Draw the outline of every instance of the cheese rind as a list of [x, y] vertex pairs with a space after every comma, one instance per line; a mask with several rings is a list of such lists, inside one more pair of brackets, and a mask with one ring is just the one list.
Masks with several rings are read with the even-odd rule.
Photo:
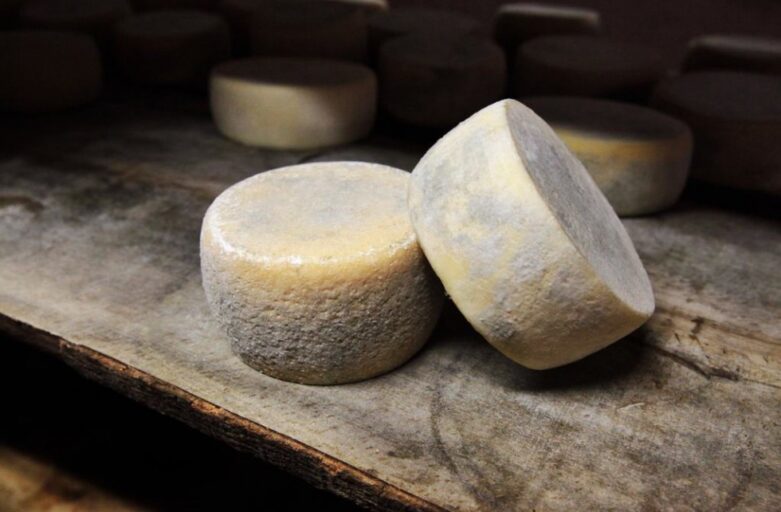
[[301, 59], [254, 58], [229, 61], [214, 68], [210, 81], [211, 110], [216, 125], [223, 134], [232, 139], [248, 145], [284, 149], [311, 149], [341, 144], [361, 138], [369, 133], [375, 119], [377, 87], [375, 75], [369, 68], [356, 64], [336, 61]]
[[686, 183], [692, 154], [692, 135], [688, 127], [682, 122], [654, 110], [631, 104], [595, 99], [551, 96], [526, 98], [524, 104], [545, 120], [573, 153], [584, 165], [617, 214], [623, 216], [640, 215], [657, 212], [673, 205], [678, 199]]
[[467, 320], [493, 345], [516, 362], [534, 369], [550, 368], [575, 361], [623, 337], [641, 325], [653, 313], [654, 303], [650, 282], [629, 237], [607, 201], [581, 165], [547, 125], [530, 110], [514, 100], [503, 100], [483, 109], [456, 127], [428, 151], [414, 170], [408, 198], [412, 222], [426, 256], [447, 291]]
[[220, 195], [209, 208], [204, 219], [201, 236], [201, 261], [204, 287], [209, 304], [230, 339], [234, 352], [251, 366], [271, 376], [295, 382], [324, 385], [351, 382], [382, 374], [405, 362], [422, 347], [436, 324], [444, 298], [440, 285], [423, 256], [408, 217], [405, 198], [410, 174], [378, 164], [338, 162], [299, 165], [267, 172], [235, 184]]
[[599, 12], [592, 9], [564, 6], [521, 2], [501, 4], [497, 11], [494, 19], [494, 35], [497, 41], [508, 51], [514, 54], [519, 44], [537, 37], [562, 34], [597, 34], [601, 28], [601, 20]]
[[0, 110], [20, 112], [40, 112], [55, 111], [79, 106], [95, 100], [100, 94], [102, 87], [102, 67], [98, 50], [92, 38], [86, 35], [68, 32], [25, 30], [0, 32], [0, 100]]

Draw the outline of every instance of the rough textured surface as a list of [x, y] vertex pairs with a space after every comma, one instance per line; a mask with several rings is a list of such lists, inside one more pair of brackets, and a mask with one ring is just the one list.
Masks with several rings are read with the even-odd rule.
[[399, 367], [426, 343], [439, 317], [444, 297], [440, 284], [429, 267], [418, 244], [407, 213], [406, 200], [409, 175], [401, 170], [374, 164], [343, 162], [307, 164], [283, 168], [239, 182], [221, 194], [206, 213], [201, 234], [201, 266], [207, 301], [231, 340], [234, 352], [249, 365], [269, 375], [289, 381], [311, 384], [339, 384], [366, 379]]
[[336, 388], [312, 388], [273, 380], [243, 365], [234, 355], [208, 310], [202, 290], [196, 249], [201, 219], [209, 203], [228, 185], [265, 169], [293, 163], [314, 154], [262, 152], [231, 143], [216, 134], [205, 106], [164, 95], [145, 98], [127, 97], [67, 116], [0, 121], [0, 309], [5, 327], [54, 352], [86, 374], [195, 427], [372, 508], [399, 510], [500, 510], [623, 509], [772, 510], [781, 508], [781, 440], [777, 434], [781, 420], [780, 225], [775, 221], [686, 202], [659, 216], [624, 221], [657, 289], [657, 312], [640, 332], [574, 365], [547, 372], [528, 371], [506, 359], [466, 327], [439, 331], [429, 345], [407, 365], [378, 379]]
[[517, 101], [503, 100], [483, 109], [451, 131], [428, 151], [414, 169], [409, 198], [411, 220], [426, 256], [459, 310], [486, 339], [513, 360], [529, 368], [546, 369], [575, 361], [629, 334], [651, 316], [654, 308], [653, 293], [644, 268], [617, 217], [583, 167], [541, 119]]
[[601, 21], [599, 12], [593, 9], [556, 5], [549, 5], [537, 3], [518, 2], [501, 4], [496, 13], [494, 21], [494, 35], [497, 41], [508, 51], [509, 55], [514, 55], [518, 45], [536, 37], [563, 34], [597, 34], [601, 28]]
[[657, 212], [673, 205], [681, 195], [689, 173], [692, 151], [692, 137], [690, 129], [683, 123], [671, 117], [650, 109], [625, 103], [594, 99], [553, 96], [525, 98], [523, 102], [550, 125], [573, 153], [584, 165], [614, 209], [621, 216], [639, 215]]
[[210, 91], [212, 115], [217, 126], [227, 137], [245, 144], [280, 149], [310, 149], [347, 143], [366, 136], [372, 128], [375, 119], [377, 95], [377, 81], [373, 71], [363, 65], [326, 60], [275, 58], [253, 58], [226, 62], [215, 67], [211, 74]]
[[684, 71], [703, 70], [732, 70], [776, 74], [781, 74], [781, 39], [757, 37], [742, 35], [713, 34], [695, 38], [689, 44], [688, 51], [683, 66]]

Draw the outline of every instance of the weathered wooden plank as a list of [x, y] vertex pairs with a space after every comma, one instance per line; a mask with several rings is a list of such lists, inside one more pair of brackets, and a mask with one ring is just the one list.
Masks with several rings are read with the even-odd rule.
[[[413, 145], [399, 148], [384, 140], [330, 154], [269, 153], [240, 147], [218, 138], [202, 110], [160, 111], [114, 102], [68, 117], [4, 122], [5, 155], [0, 163], [0, 310], [7, 326], [44, 332], [42, 342], [91, 375], [231, 443], [306, 475], [311, 481], [378, 508], [477, 510], [618, 508], [769, 509], [781, 507], [781, 399], [779, 314], [781, 310], [781, 235], [778, 223], [688, 204], [660, 217], [630, 220], [626, 223], [652, 276], [660, 310], [642, 331], [579, 363], [549, 372], [531, 372], [510, 363], [465, 327], [443, 326], [426, 349], [403, 368], [377, 379], [348, 386], [317, 388], [280, 382], [250, 370], [235, 358], [207, 311], [200, 284], [197, 243], [201, 217], [212, 198], [231, 182], [271, 167], [308, 159], [344, 158], [345, 151], [409, 168], [423, 149]], [[24, 134], [44, 128], [35, 141]]]

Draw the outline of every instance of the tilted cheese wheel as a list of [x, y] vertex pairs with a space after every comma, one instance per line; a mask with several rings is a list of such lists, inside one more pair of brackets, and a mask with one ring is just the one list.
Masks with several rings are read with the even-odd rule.
[[409, 199], [412, 222], [426, 256], [447, 291], [467, 320], [493, 345], [516, 362], [533, 369], [545, 369], [575, 361], [623, 337], [641, 325], [653, 313], [654, 303], [650, 282], [631, 241], [618, 218], [581, 163], [568, 150], [547, 124], [530, 110], [514, 100], [503, 100], [483, 109], [452, 130], [427, 152], [413, 171]]
[[414, 125], [431, 127], [452, 126], [483, 107], [501, 98], [504, 94], [506, 83], [506, 66], [504, 56], [500, 48], [490, 41], [470, 36], [455, 35], [437, 36], [414, 34], [401, 37], [388, 42], [380, 49], [378, 70], [381, 86], [380, 105], [395, 119]]
[[509, 3], [500, 5], [495, 17], [494, 34], [497, 41], [509, 52], [514, 54], [519, 44], [537, 37], [561, 34], [597, 34], [601, 28], [601, 22], [599, 12], [592, 9], [553, 5], [529, 3]]
[[340, 162], [298, 165], [263, 173], [230, 187], [215, 200], [205, 215], [201, 236], [201, 266], [207, 299], [220, 324], [227, 330], [234, 352], [252, 367], [280, 379], [309, 384], [337, 384], [361, 380], [382, 374], [404, 363], [422, 347], [436, 324], [444, 298], [440, 285], [423, 256], [410, 223], [405, 199], [410, 174], [390, 167], [359, 162]]
[[358, 7], [347, 3], [327, 1], [299, 1], [293, 2], [273, 1], [262, 6], [254, 15], [250, 32], [253, 55], [317, 58], [358, 61], [365, 61], [367, 57], [367, 30], [364, 12]]
[[540, 37], [521, 45], [517, 53], [515, 85], [518, 95], [547, 94], [560, 94], [580, 96], [636, 96], [641, 97], [650, 92], [650, 88], [664, 73], [663, 61], [655, 51], [647, 47], [597, 37], [572, 35]]
[[777, 74], [781, 74], [781, 39], [777, 39], [734, 35], [709, 35], [696, 38], [690, 42], [686, 58], [683, 67], [684, 71], [703, 70], [730, 70]]
[[572, 152], [583, 163], [618, 215], [638, 215], [657, 212], [670, 206], [676, 202], [684, 188], [688, 174], [692, 151], [692, 135], [688, 127], [678, 120], [648, 108], [624, 103], [584, 98], [550, 96], [523, 99], [524, 103], [551, 126]]
[[102, 70], [99, 52], [92, 38], [88, 35], [66, 32], [24, 30], [0, 32], [0, 110], [21, 112], [54, 111], [81, 105], [97, 99], [102, 87]]
[[353, 63], [322, 60], [267, 58], [233, 60], [222, 64], [213, 70], [210, 82], [211, 109], [214, 120], [220, 131], [228, 137], [248, 145], [285, 149], [307, 149], [331, 146], [356, 140], [367, 135], [373, 126], [376, 109], [377, 85], [374, 73], [367, 67]]
[[156, 84], [199, 85], [204, 82], [212, 66], [230, 56], [230, 37], [227, 25], [220, 17], [199, 11], [182, 9], [153, 11], [129, 17], [118, 24], [115, 36], [115, 44], [117, 59], [125, 74], [133, 80], [143, 83]]
[[739, 72], [703, 72], [686, 73], [660, 84], [655, 93], [653, 101], [656, 106], [687, 123], [692, 129], [694, 136], [694, 152], [691, 175], [698, 180], [736, 188], [781, 194], [781, 77]]
[[109, 42], [114, 25], [120, 20], [131, 14], [131, 7], [127, 0], [31, 0], [23, 5], [19, 15], [21, 23], [26, 26], [44, 29], [83, 32], [87, 33], [95, 37], [98, 42], [104, 44]]

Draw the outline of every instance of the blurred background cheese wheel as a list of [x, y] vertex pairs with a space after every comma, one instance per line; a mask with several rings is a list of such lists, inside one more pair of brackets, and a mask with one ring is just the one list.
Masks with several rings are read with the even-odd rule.
[[695, 143], [691, 176], [699, 180], [728, 187], [781, 194], [781, 77], [769, 75], [735, 72], [702, 71], [689, 73], [664, 81], [656, 90], [653, 101], [657, 107], [684, 121], [692, 128]]
[[195, 10], [169, 10], [152, 12], [135, 15], [120, 22], [115, 33], [116, 60], [126, 76], [132, 80], [146, 84], [200, 85], [204, 83], [212, 66], [228, 58], [230, 54], [230, 38], [227, 24], [218, 16]]
[[363, 62], [367, 57], [367, 30], [365, 16], [361, 8], [347, 3], [321, 0], [319, 1], [270, 1], [262, 5], [254, 14], [250, 33], [253, 54], [263, 56], [317, 58], [344, 60]]
[[94, 36], [100, 45], [110, 42], [112, 31], [117, 22], [131, 14], [131, 6], [127, 0], [31, 0], [24, 3], [19, 15], [21, 23], [25, 26], [53, 30], [57, 30], [83, 32]]
[[781, 74], [781, 40], [767, 37], [755, 37], [747, 35], [714, 35], [700, 36], [690, 41], [683, 67], [684, 71], [705, 70], [730, 70], [777, 74]]
[[602, 97], [643, 98], [649, 93], [653, 85], [664, 73], [663, 61], [656, 51], [647, 47], [598, 37], [573, 35], [569, 36], [550, 36], [537, 38], [521, 45], [517, 53], [514, 83], [518, 95], [564, 95]]
[[217, 7], [217, 0], [131, 0], [134, 8], [139, 11], [169, 10], [174, 9], [188, 9], [211, 10]]
[[213, 70], [210, 82], [210, 92], [212, 116], [219, 130], [227, 137], [248, 145], [282, 149], [307, 149], [338, 145], [362, 138], [370, 132], [375, 118], [377, 94], [377, 82], [373, 71], [365, 66], [348, 62], [306, 59], [268, 58], [250, 58], [223, 63]]
[[19, 112], [39, 112], [54, 111], [82, 105], [97, 99], [102, 87], [102, 70], [99, 52], [91, 36], [68, 32], [23, 30], [0, 32], [0, 110]]
[[423, 346], [437, 322], [444, 298], [442, 288], [429, 266], [419, 246], [406, 209], [409, 173], [386, 166], [359, 162], [338, 162], [299, 165], [265, 172], [226, 189], [209, 208], [204, 218], [201, 236], [201, 266], [205, 292], [212, 311], [228, 335], [234, 352], [248, 365], [274, 377], [300, 383], [325, 385], [353, 382], [385, 373], [405, 362]]
[[511, 56], [515, 54], [518, 46], [522, 43], [538, 37], [565, 34], [597, 34], [601, 29], [601, 20], [599, 12], [592, 9], [551, 4], [544, 4], [519, 2], [503, 4], [497, 10], [494, 21], [494, 36], [497, 41]]
[[552, 96], [526, 98], [522, 102], [548, 123], [572, 152], [584, 165], [617, 214], [625, 216], [653, 213], [669, 207], [677, 201], [686, 183], [692, 154], [692, 135], [688, 127], [676, 119], [648, 108], [620, 102], [585, 98]]
[[500, 48], [489, 40], [467, 35], [434, 35], [414, 34], [394, 39], [383, 45], [379, 53], [380, 105], [385, 112], [398, 121], [424, 127], [451, 127], [483, 107], [501, 98], [504, 94], [506, 83], [506, 68], [504, 56]]

